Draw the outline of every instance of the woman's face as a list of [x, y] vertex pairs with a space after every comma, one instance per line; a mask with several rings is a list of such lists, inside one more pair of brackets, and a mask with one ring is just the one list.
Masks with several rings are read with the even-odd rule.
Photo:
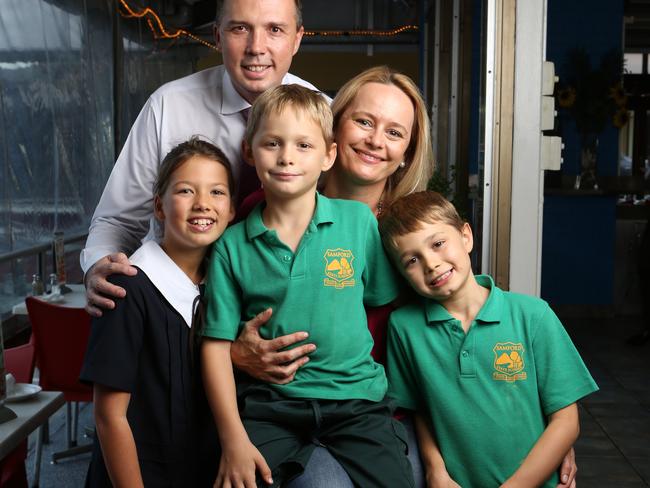
[[396, 171], [402, 161], [409, 145], [415, 117], [413, 105], [409, 97], [396, 86], [377, 83], [366, 83], [359, 91], [342, 115], [335, 135], [338, 148], [338, 156], [335, 164], [337, 170], [341, 171], [355, 183], [363, 185], [384, 184], [390, 175]]

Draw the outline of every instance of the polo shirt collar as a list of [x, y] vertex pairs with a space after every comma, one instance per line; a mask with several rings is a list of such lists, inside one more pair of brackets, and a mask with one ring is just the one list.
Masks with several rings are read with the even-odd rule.
[[[478, 324], [490, 324], [500, 322], [503, 298], [503, 291], [495, 286], [492, 278], [487, 275], [476, 275], [475, 278], [478, 284], [489, 289], [489, 294], [487, 299], [479, 311], [475, 319]], [[430, 299], [425, 299], [425, 310], [427, 321], [430, 324], [449, 321], [454, 319], [444, 307], [437, 301]]]
[[[316, 205], [314, 215], [307, 229], [314, 232], [320, 224], [334, 223], [334, 213], [330, 199], [321, 195], [316, 191]], [[262, 212], [266, 204], [265, 202], [260, 202], [253, 210], [247, 218], [245, 222], [247, 236], [249, 240], [255, 239], [270, 230], [263, 224]]]
[[199, 289], [162, 249], [157, 242], [151, 240], [144, 243], [130, 258], [130, 262], [146, 274], [149, 279], [167, 301], [183, 318], [187, 326], [191, 327], [192, 321], [194, 300], [199, 294]]

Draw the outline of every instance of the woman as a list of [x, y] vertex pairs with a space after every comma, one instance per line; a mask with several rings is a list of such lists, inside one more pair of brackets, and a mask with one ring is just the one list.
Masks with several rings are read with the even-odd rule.
[[340, 89], [332, 104], [338, 153], [336, 163], [327, 176], [323, 192], [327, 197], [359, 200], [364, 202], [378, 215], [395, 199], [407, 194], [425, 189], [433, 169], [429, 130], [429, 121], [425, 105], [416, 86], [408, 76], [391, 70], [386, 65], [366, 70], [349, 81]]

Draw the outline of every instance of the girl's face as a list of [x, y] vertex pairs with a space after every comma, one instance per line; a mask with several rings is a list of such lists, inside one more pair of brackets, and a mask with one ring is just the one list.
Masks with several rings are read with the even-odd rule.
[[204, 250], [219, 238], [235, 215], [228, 183], [228, 174], [226, 168], [220, 163], [202, 156], [193, 156], [178, 167], [171, 175], [168, 187], [163, 195], [155, 197], [155, 216], [164, 223], [164, 235], [162, 244], [165, 250], [172, 258], [176, 255], [197, 250]]
[[406, 94], [396, 86], [377, 83], [364, 84], [342, 115], [335, 135], [338, 148], [338, 155], [335, 165], [336, 171], [341, 171], [352, 181], [362, 185], [385, 184], [386, 180], [397, 170], [404, 157], [409, 145], [415, 117], [413, 104]]

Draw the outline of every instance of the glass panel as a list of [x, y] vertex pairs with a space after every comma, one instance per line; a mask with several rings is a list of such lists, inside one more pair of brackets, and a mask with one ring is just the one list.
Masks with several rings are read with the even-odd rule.
[[[49, 243], [55, 231], [63, 231], [66, 235], [85, 231], [113, 163], [112, 100], [112, 30], [109, 3], [102, 0], [3, 0], [0, 12], [0, 162], [2, 174], [0, 181], [0, 254]], [[36, 255], [0, 263], [0, 313], [7, 313], [10, 304], [22, 299], [31, 282], [31, 275], [38, 270]], [[81, 278], [76, 255], [71, 255], [68, 263], [70, 280]], [[48, 266], [52, 258], [43, 258]]]
[[624, 53], [625, 73], [628, 74], [643, 74], [643, 59], [646, 54], [640, 53]]

